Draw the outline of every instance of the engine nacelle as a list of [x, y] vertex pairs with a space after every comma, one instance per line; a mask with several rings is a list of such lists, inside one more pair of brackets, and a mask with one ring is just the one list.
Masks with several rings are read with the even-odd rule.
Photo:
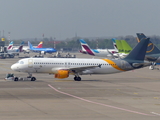
[[41, 51], [41, 54], [45, 54], [45, 51]]
[[67, 70], [58, 70], [58, 73], [55, 74], [55, 78], [57, 78], [61, 79], [69, 77], [69, 71]]

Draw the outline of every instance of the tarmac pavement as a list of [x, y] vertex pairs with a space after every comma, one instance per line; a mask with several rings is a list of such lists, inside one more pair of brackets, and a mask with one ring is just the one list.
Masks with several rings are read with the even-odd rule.
[[[148, 67], [136, 70], [120, 73], [104, 75], [85, 75], [81, 76], [82, 81], [74, 81], [73, 78], [74, 76], [64, 79], [55, 79], [53, 75], [43, 74], [32, 74], [38, 79], [35, 81], [21, 81], [13, 82], [15, 81], [4, 80], [6, 74], [10, 72], [15, 74], [17, 76], [25, 77], [29, 74], [25, 73], [21, 73], [13, 71], [10, 68], [11, 65], [20, 59], [17, 57], [13, 59], [0, 59], [0, 119], [3, 120], [68, 120], [131, 120], [160, 120], [160, 70], [149, 70]], [[75, 54], [79, 57], [88, 57], [87, 55]]]

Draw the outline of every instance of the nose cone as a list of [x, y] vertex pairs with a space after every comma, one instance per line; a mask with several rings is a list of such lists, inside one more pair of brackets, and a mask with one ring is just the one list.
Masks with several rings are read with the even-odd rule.
[[14, 63], [11, 67], [12, 70], [16, 71], [17, 69], [16, 70], [16, 65]]

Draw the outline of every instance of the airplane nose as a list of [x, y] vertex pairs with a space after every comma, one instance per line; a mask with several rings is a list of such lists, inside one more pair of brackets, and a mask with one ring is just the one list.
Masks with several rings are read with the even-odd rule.
[[16, 70], [16, 67], [14, 63], [11, 67], [12, 70]]

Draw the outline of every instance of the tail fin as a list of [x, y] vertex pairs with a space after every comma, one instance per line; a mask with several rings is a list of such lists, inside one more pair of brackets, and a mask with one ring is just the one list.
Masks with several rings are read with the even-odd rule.
[[147, 48], [148, 42], [149, 44], [149, 38], [145, 38], [141, 39], [141, 40], [135, 47], [123, 60], [137, 60], [144, 61], [145, 56]]
[[22, 48], [23, 50], [24, 41], [22, 41], [18, 49], [17, 48], [17, 52], [22, 52], [23, 51]]
[[82, 39], [80, 39], [81, 47], [82, 47], [82, 51], [84, 51], [91, 55], [95, 55], [94, 54], [92, 50], [86, 42]]
[[[147, 48], [146, 55], [155, 54], [159, 54], [160, 52], [160, 51], [149, 39], [149, 43]], [[147, 38], [146, 37], [143, 33], [137, 33], [137, 40], [141, 41], [143, 38]]]
[[142, 33], [136, 33], [137, 35], [137, 40], [139, 43], [141, 39], [146, 38], [148, 38]]
[[41, 41], [36, 48], [42, 48], [43, 44], [43, 41]]
[[28, 41], [28, 45], [29, 49], [33, 49], [33, 48], [32, 44]]
[[7, 50], [9, 50], [13, 49], [13, 41], [11, 41], [7, 48]]
[[114, 49], [118, 50], [118, 48], [116, 44], [116, 38], [112, 38], [113, 45]]
[[124, 51], [121, 40], [116, 40], [116, 43], [119, 53], [124, 53]]
[[129, 54], [132, 49], [128, 43], [124, 40], [121, 40], [121, 41], [123, 48], [125, 54]]

